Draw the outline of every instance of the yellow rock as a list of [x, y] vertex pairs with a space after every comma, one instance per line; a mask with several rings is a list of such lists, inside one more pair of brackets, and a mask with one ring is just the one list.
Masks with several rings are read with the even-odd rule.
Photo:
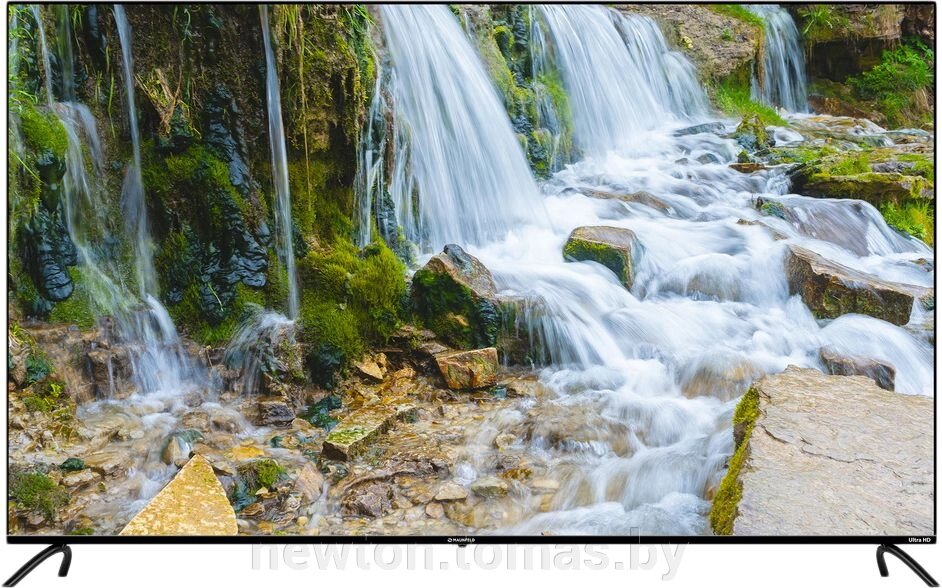
[[264, 451], [256, 447], [250, 446], [238, 446], [232, 448], [229, 452], [232, 458], [237, 461], [243, 461], [259, 457], [264, 455]]
[[200, 455], [195, 455], [175, 476], [128, 524], [122, 531], [120, 535], [236, 535], [238, 531], [236, 517], [223, 488], [208, 461]]

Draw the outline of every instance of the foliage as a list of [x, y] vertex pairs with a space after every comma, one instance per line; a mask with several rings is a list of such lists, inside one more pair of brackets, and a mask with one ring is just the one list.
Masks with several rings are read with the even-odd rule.
[[69, 499], [67, 491], [46, 475], [40, 472], [12, 472], [9, 484], [9, 499], [23, 508], [40, 512], [48, 520], [54, 520], [58, 511], [67, 504]]
[[934, 210], [929, 201], [909, 201], [901, 205], [891, 202], [886, 203], [879, 208], [889, 226], [921, 240], [931, 247], [934, 245]]
[[835, 31], [845, 30], [849, 27], [850, 22], [846, 15], [840, 12], [836, 6], [828, 4], [810, 4], [798, 8], [798, 14], [801, 24], [801, 30], [804, 37], [810, 42], [819, 41], [831, 38]]
[[308, 407], [301, 417], [308, 421], [313, 425], [322, 428], [329, 432], [339, 421], [331, 416], [330, 411], [339, 409], [343, 406], [340, 397], [334, 394], [330, 394]]
[[895, 126], [910, 124], [913, 119], [920, 123], [931, 113], [928, 92], [934, 87], [934, 51], [917, 39], [911, 39], [898, 47], [883, 52], [881, 62], [871, 69], [848, 79], [858, 98], [874, 101], [877, 109], [885, 115], [889, 124]]
[[765, 28], [765, 21], [759, 16], [750, 11], [741, 4], [708, 4], [709, 9], [717, 13], [727, 16], [756, 27]]

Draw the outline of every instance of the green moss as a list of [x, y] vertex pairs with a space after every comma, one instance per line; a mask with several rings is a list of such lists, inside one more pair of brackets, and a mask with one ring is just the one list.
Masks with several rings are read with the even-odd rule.
[[297, 264], [302, 287], [302, 300], [300, 316], [301, 339], [306, 351], [306, 364], [314, 381], [329, 386], [333, 384], [335, 374], [360, 355], [367, 344], [384, 342], [399, 326], [406, 295], [405, 266], [385, 244], [377, 242], [359, 252], [349, 241], [339, 240], [328, 250], [313, 251]]
[[353, 426], [334, 430], [327, 436], [325, 441], [340, 446], [346, 446], [361, 440], [369, 434], [370, 430], [360, 426]]
[[59, 510], [67, 504], [69, 499], [68, 492], [46, 475], [40, 472], [14, 472], [9, 482], [9, 499], [24, 509], [38, 511], [48, 520], [54, 520]]
[[412, 282], [412, 310], [419, 321], [453, 346], [463, 349], [473, 349], [495, 345], [501, 322], [499, 310], [488, 301], [479, 299], [474, 292], [445, 273], [434, 272], [423, 268], [414, 274]]
[[85, 463], [82, 459], [73, 457], [67, 459], [59, 465], [59, 469], [65, 471], [71, 472], [80, 471], [86, 468]]
[[200, 284], [193, 282], [184, 293], [182, 301], [168, 308], [169, 313], [179, 327], [185, 330], [192, 339], [203, 345], [215, 346], [226, 345], [231, 339], [235, 332], [254, 307], [266, 306], [263, 292], [239, 283], [234, 286], [235, 294], [224, 319], [214, 324], [208, 320], [200, 303]]
[[812, 4], [799, 7], [797, 11], [799, 18], [799, 24], [803, 36], [808, 43], [819, 43], [842, 36], [846, 36], [851, 24], [850, 20], [837, 6], [826, 4]]
[[733, 419], [735, 450], [729, 461], [727, 472], [721, 482], [714, 498], [710, 514], [710, 522], [714, 533], [718, 535], [732, 535], [735, 518], [738, 514], [738, 505], [742, 495], [742, 484], [739, 478], [742, 467], [748, 455], [748, 444], [759, 414], [759, 398], [757, 388], [751, 387], [737, 404]]
[[567, 260], [578, 261], [594, 261], [608, 268], [624, 283], [630, 283], [632, 279], [632, 261], [622, 252], [607, 244], [575, 238], [570, 238], [564, 246], [563, 255]]
[[92, 328], [95, 324], [95, 314], [92, 307], [93, 304], [81, 270], [76, 267], [69, 267], [68, 272], [75, 286], [73, 293], [65, 300], [55, 303], [49, 317], [49, 322], [73, 324], [83, 329]]
[[930, 182], [934, 184], [934, 171], [935, 165], [932, 157], [924, 154], [908, 153], [895, 154], [895, 158], [900, 161], [913, 164], [912, 173], [925, 178]]
[[787, 126], [786, 121], [778, 114], [774, 108], [754, 101], [751, 97], [751, 91], [748, 80], [743, 81], [740, 76], [734, 75], [719, 82], [713, 90], [713, 99], [715, 107], [728, 115], [739, 118], [748, 119], [757, 117], [763, 126]]
[[244, 465], [239, 467], [239, 475], [253, 494], [262, 488], [272, 489], [277, 483], [283, 480], [287, 477], [284, 469], [276, 460], [265, 458], [251, 461]]
[[64, 160], [66, 151], [68, 147], [68, 137], [65, 129], [55, 114], [45, 109], [41, 110], [31, 105], [24, 105], [19, 112], [21, 130], [26, 146], [37, 154], [48, 152], [60, 160]]
[[845, 157], [841, 157], [835, 160], [828, 166], [821, 171], [831, 175], [849, 175], [867, 173], [871, 171], [868, 154], [864, 152], [857, 152]]

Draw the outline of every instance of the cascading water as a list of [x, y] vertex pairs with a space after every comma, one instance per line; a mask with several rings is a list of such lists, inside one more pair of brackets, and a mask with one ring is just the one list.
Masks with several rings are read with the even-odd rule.
[[39, 41], [43, 66], [45, 91], [47, 104], [50, 105], [55, 101], [52, 84], [52, 71], [51, 60], [41, 13], [39, 5], [31, 5], [30, 8], [35, 19], [37, 28], [39, 35]]
[[[583, 5], [548, 5], [540, 7], [540, 17], [545, 24], [553, 59], [563, 78], [570, 99], [578, 141], [587, 154], [599, 154], [631, 144], [639, 131], [650, 129], [665, 119], [685, 119], [703, 116], [707, 111], [707, 101], [689, 61], [680, 54], [669, 49], [660, 31], [650, 19], [638, 16], [628, 16], [606, 7]], [[544, 64], [547, 59], [542, 55], [535, 60]]]
[[141, 168], [141, 153], [135, 96], [135, 82], [133, 72], [133, 61], [131, 47], [131, 30], [122, 5], [115, 5], [113, 11], [121, 44], [122, 65], [127, 103], [129, 128], [132, 147], [132, 160], [127, 170], [122, 190], [122, 204], [127, 230], [135, 245], [136, 276], [141, 300], [156, 295], [157, 287], [153, 265], [152, 248], [149, 232], [146, 203]]
[[[381, 9], [383, 30], [393, 66], [389, 89], [397, 123], [409, 144], [408, 163], [399, 155], [389, 189], [405, 237], [431, 251], [439, 250], [448, 243], [480, 244], [501, 236], [518, 224], [539, 217], [543, 206], [525, 159], [497, 93], [453, 14], [442, 5], [382, 5]], [[410, 215], [413, 185], [418, 193], [418, 209]]]
[[754, 97], [769, 105], [778, 106], [790, 112], [808, 112], [807, 93], [804, 54], [799, 32], [792, 17], [783, 7], [776, 5], [746, 5], [747, 9], [763, 19], [765, 23], [765, 41], [761, 77], [754, 78], [753, 89]]
[[[497, 435], [510, 432], [534, 476], [547, 476], [560, 486], [549, 502], [529, 509], [521, 499], [503, 532], [687, 534], [707, 532], [708, 494], [716, 488], [733, 445], [729, 426], [736, 401], [755, 379], [793, 365], [823, 368], [818, 353], [823, 345], [905, 366], [911, 375], [897, 380], [900, 393], [933, 394], [929, 347], [908, 331], [867, 317], [846, 317], [822, 328], [798, 297], [791, 297], [782, 270], [786, 244], [794, 243], [881, 278], [919, 284], [932, 278], [914, 262], [932, 256], [926, 247], [892, 232], [873, 208], [859, 202], [819, 200], [782, 193], [789, 186], [781, 168], [747, 175], [729, 168], [741, 149], [734, 141], [708, 133], [674, 135], [683, 120], [703, 112], [702, 92], [687, 61], [672, 61], [656, 28], [596, 6], [555, 6], [540, 8], [549, 34], [546, 42], [569, 90], [577, 132], [594, 157], [567, 167], [546, 184], [544, 202], [550, 222], [523, 222], [501, 235], [455, 233], [492, 272], [502, 294], [530, 300], [523, 330], [536, 334], [549, 360], [540, 377], [551, 394], [496, 413], [467, 435], [467, 449], [455, 470], [455, 481], [466, 484], [495, 473]], [[560, 253], [571, 230], [589, 224], [629, 229], [636, 235], [639, 255], [633, 287], [627, 290], [612, 273], [595, 262], [565, 263]], [[399, 75], [442, 67], [421, 42], [396, 47], [396, 36], [406, 31], [419, 38], [416, 28], [396, 29], [419, 8], [385, 8], [383, 21]], [[437, 131], [442, 144], [438, 163], [446, 170], [465, 165], [461, 153], [488, 148], [479, 136], [463, 136], [459, 151], [447, 124]], [[788, 222], [760, 215], [753, 201], [758, 196], [782, 201], [794, 217]], [[426, 226], [447, 227], [454, 217], [440, 216], [446, 208], [424, 209]], [[424, 23], [422, 39], [436, 39], [445, 17]], [[422, 77], [408, 85], [445, 94]], [[434, 122], [444, 99], [420, 112]], [[456, 100], [448, 114], [462, 121], [464, 103]], [[878, 337], [857, 337], [876, 322]], [[646, 200], [619, 197], [641, 191], [648, 193]], [[664, 57], [648, 72], [643, 66], [657, 55]], [[511, 177], [526, 186], [533, 180], [520, 173]], [[759, 223], [767, 223], [786, 239], [777, 238]]]
[[293, 227], [291, 213], [291, 199], [287, 163], [287, 154], [282, 114], [279, 80], [276, 61], [270, 37], [270, 29], [267, 6], [261, 4], [259, 8], [266, 61], [266, 91], [273, 180], [275, 190], [276, 228], [279, 251], [286, 268], [288, 284], [288, 318], [293, 320], [297, 318], [299, 310], [299, 299], [293, 241]]

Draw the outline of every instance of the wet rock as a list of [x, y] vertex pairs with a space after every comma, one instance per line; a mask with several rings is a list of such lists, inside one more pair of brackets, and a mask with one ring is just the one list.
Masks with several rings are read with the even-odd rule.
[[564, 246], [563, 253], [566, 259], [572, 261], [594, 261], [610, 269], [627, 288], [631, 288], [634, 278], [635, 255], [640, 248], [635, 234], [630, 230], [621, 228], [600, 226], [583, 226], [573, 230]]
[[871, 379], [881, 388], [891, 391], [895, 390], [895, 382], [896, 370], [892, 365], [880, 362], [874, 359], [862, 357], [847, 356], [839, 353], [831, 347], [824, 347], [819, 352], [821, 360], [831, 375], [851, 376], [856, 375], [865, 376]]
[[495, 345], [500, 324], [499, 304], [493, 279], [486, 267], [476, 258], [457, 245], [447, 245], [442, 253], [431, 258], [428, 263], [412, 277], [411, 298], [413, 309], [424, 325], [455, 347], [466, 349]]
[[392, 509], [394, 495], [391, 487], [387, 484], [378, 482], [355, 486], [344, 498], [342, 502], [343, 511], [347, 514], [375, 517], [382, 516]]
[[426, 515], [434, 519], [441, 519], [445, 514], [444, 507], [439, 503], [434, 503], [434, 502], [426, 505], [425, 509]]
[[725, 128], [724, 124], [720, 122], [709, 122], [688, 127], [678, 130], [673, 133], [675, 137], [685, 136], [704, 133], [710, 133], [715, 134], [723, 132]]
[[507, 496], [509, 489], [509, 485], [505, 481], [495, 477], [484, 477], [474, 481], [470, 486], [471, 491], [476, 495], [485, 498], [489, 498]]
[[715, 532], [724, 519], [716, 515], [726, 512], [726, 527], [718, 530], [744, 536], [781, 535], [867, 535], [922, 536], [931, 534], [934, 508], [933, 479], [933, 399], [881, 390], [871, 379], [859, 376], [831, 376], [812, 369], [788, 368], [785, 372], [761, 379], [750, 392], [755, 409], [744, 411], [752, 428], [740, 441], [734, 462], [714, 501], [711, 518]]
[[797, 246], [789, 246], [785, 264], [789, 291], [793, 295], [799, 294], [816, 318], [823, 319], [832, 319], [847, 313], [865, 314], [899, 325], [905, 325], [909, 320], [914, 301], [931, 298], [932, 291], [928, 289], [887, 282], [828, 260], [813, 252]]
[[387, 366], [387, 359], [384, 353], [379, 353], [372, 357], [366, 358], [362, 361], [354, 364], [355, 369], [362, 375], [377, 382], [381, 382], [385, 377]]
[[761, 163], [747, 162], [738, 163], [738, 162], [729, 164], [729, 167], [741, 173], [748, 174], [753, 173], [767, 169], [767, 166]]
[[164, 443], [164, 446], [161, 452], [161, 458], [163, 463], [180, 467], [186, 464], [189, 460], [194, 444], [198, 441], [202, 440], [203, 436], [199, 431], [193, 430], [181, 430], [170, 434]]
[[487, 348], [468, 351], [445, 352], [435, 356], [436, 363], [448, 387], [454, 390], [467, 390], [485, 388], [496, 384], [499, 367], [497, 351], [493, 346]]
[[68, 472], [74, 472], [83, 470], [86, 466], [84, 461], [79, 458], [71, 457], [62, 462], [59, 466], [60, 470]]
[[415, 408], [407, 404], [392, 406], [372, 406], [359, 409], [349, 414], [331, 430], [324, 442], [322, 453], [325, 458], [344, 461], [354, 458], [361, 453], [380, 435], [387, 431], [397, 419], [405, 420], [415, 413]]
[[133, 383], [131, 357], [128, 349], [123, 346], [112, 346], [108, 348], [90, 349], [85, 355], [96, 398], [114, 399], [118, 400], [127, 398], [137, 391], [137, 386]]
[[711, 153], [706, 153], [697, 157], [696, 160], [699, 163], [704, 165], [709, 164], [715, 164], [720, 163], [719, 158], [715, 155]]
[[101, 474], [91, 469], [84, 469], [84, 470], [72, 472], [65, 475], [62, 479], [62, 484], [69, 488], [76, 488], [89, 485], [101, 479]]
[[449, 482], [442, 485], [434, 495], [434, 499], [443, 502], [464, 500], [470, 495], [467, 489], [457, 484]]
[[307, 501], [311, 502], [315, 501], [321, 496], [326, 480], [325, 476], [321, 473], [313, 463], [306, 463], [299, 472], [294, 484], [294, 490], [302, 495]]
[[673, 209], [661, 199], [647, 191], [625, 192], [616, 192], [601, 190], [591, 190], [583, 188], [577, 191], [589, 197], [604, 200], [615, 200], [627, 203], [641, 204], [662, 212], [669, 212]]
[[772, 144], [772, 139], [758, 115], [752, 115], [743, 119], [737, 127], [733, 134], [733, 138], [747, 151], [752, 152], [769, 148]]
[[803, 166], [798, 168], [792, 176], [793, 190], [804, 195], [823, 198], [850, 198], [863, 200], [877, 207], [888, 203], [901, 204], [912, 199], [931, 199], [933, 192], [931, 184], [920, 176], [906, 175], [899, 173], [885, 173], [869, 172], [847, 175], [831, 175], [817, 172], [815, 166]]
[[235, 513], [220, 482], [216, 477], [210, 464], [203, 456], [195, 455], [175, 476], [128, 524], [122, 531], [120, 535], [164, 535], [175, 536], [198, 535], [234, 535], [238, 533]]
[[295, 417], [294, 411], [284, 397], [280, 396], [267, 396], [265, 397], [259, 397], [255, 402], [256, 412], [254, 416], [253, 423], [258, 426], [285, 427], [290, 426]]

